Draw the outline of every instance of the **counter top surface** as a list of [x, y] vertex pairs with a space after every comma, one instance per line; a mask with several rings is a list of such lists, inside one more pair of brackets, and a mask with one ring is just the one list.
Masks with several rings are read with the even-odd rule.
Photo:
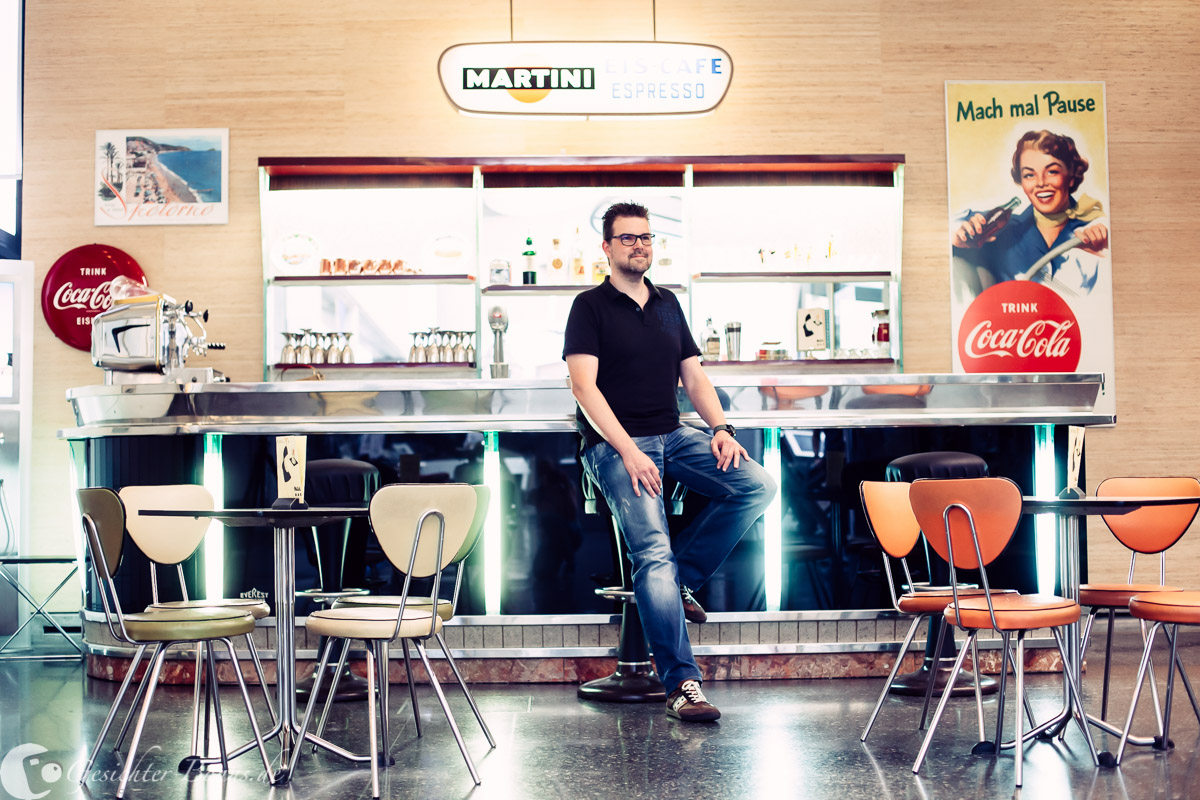
[[[575, 402], [564, 379], [517, 380], [513, 379], [415, 380], [313, 381], [258, 383], [143, 383], [78, 387], [67, 392], [78, 426], [59, 431], [60, 438], [81, 439], [103, 436], [223, 433], [259, 434], [345, 432], [574, 431]], [[877, 375], [731, 374], [709, 373], [731, 423], [742, 428], [774, 427], [793, 428], [903, 426], [1061, 424], [1111, 424], [1116, 418], [1094, 412], [1096, 400], [1103, 388], [1102, 374], [885, 374]], [[686, 424], [704, 425], [680, 389], [681, 420]]]

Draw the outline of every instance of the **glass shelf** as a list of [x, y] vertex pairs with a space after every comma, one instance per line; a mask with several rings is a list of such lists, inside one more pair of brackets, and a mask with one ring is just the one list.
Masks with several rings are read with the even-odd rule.
[[[483, 294], [524, 295], [569, 295], [593, 288], [599, 284], [577, 285], [532, 284], [534, 285], [494, 285], [485, 287], [481, 290]], [[687, 287], [676, 284], [655, 284], [659, 288], [667, 289], [676, 293], [683, 293], [687, 291]]]
[[859, 272], [783, 272], [765, 271], [763, 272], [703, 272], [693, 275], [692, 282], [732, 282], [736, 283], [755, 282], [820, 283], [847, 283], [892, 281], [893, 273], [881, 271]]
[[468, 274], [441, 275], [437, 274], [360, 274], [352, 275], [278, 276], [268, 279], [269, 284], [292, 284], [310, 286], [334, 286], [384, 284], [392, 285], [409, 283], [414, 284], [463, 285], [475, 283], [477, 278]]

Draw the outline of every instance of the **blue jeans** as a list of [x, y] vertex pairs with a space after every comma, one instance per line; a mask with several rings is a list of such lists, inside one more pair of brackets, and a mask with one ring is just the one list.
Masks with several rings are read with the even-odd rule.
[[638, 609], [658, 670], [668, 694], [685, 680], [702, 678], [688, 640], [679, 586], [697, 589], [713, 575], [756, 519], [762, 514], [776, 493], [775, 482], [758, 463], [743, 458], [739, 467], [721, 471], [712, 452], [710, 434], [685, 426], [664, 435], [632, 438], [642, 452], [654, 460], [664, 478], [674, 480], [711, 499], [706, 508], [677, 537], [673, 552], [662, 495], [652, 498], [643, 486], [637, 496], [619, 453], [605, 441], [591, 447], [582, 454], [583, 467], [602, 492], [623, 535], [633, 567], [633, 585]]

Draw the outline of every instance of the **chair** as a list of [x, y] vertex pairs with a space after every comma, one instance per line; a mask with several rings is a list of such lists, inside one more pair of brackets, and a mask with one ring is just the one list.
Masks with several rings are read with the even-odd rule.
[[[485, 486], [473, 486], [476, 496], [475, 512], [465, 539], [448, 564], [457, 566], [451, 599], [436, 598], [437, 613], [444, 624], [455, 617], [463, 575], [464, 562], [474, 549], [481, 536], [490, 497], [490, 489]], [[400, 596], [367, 596], [347, 596], [338, 600], [332, 608], [356, 608], [377, 607], [395, 609], [402, 605], [427, 611], [435, 605], [433, 596], [408, 597], [406, 601]], [[495, 748], [495, 742], [440, 631], [434, 635], [491, 747]], [[409, 650], [406, 642], [401, 642], [417, 736], [422, 735], [421, 722]], [[317, 730], [318, 738], [323, 735], [333, 698], [337, 691], [337, 684], [344, 671], [348, 648], [342, 648], [342, 652]], [[385, 647], [380, 668], [383, 675], [388, 676], [388, 655]], [[387, 682], [383, 687], [385, 709], [387, 706]]]
[[[59, 592], [68, 584], [78, 571], [79, 559], [74, 556], [32, 556], [0, 555], [0, 575], [34, 611], [25, 620], [0, 646], [0, 660], [35, 660], [39, 661], [62, 660], [82, 660], [84, 656], [82, 648], [56, 620], [45, 609]], [[39, 616], [75, 649], [73, 653], [5, 652], [27, 626]], [[65, 577], [40, 602], [19, 579], [19, 568], [47, 565], [72, 565]], [[10, 566], [18, 568], [18, 572], [15, 576], [8, 570]], [[0, 494], [0, 511], [3, 511], [3, 498]], [[0, 491], [4, 481], [0, 480]]]
[[[1007, 655], [1013, 633], [1017, 636], [1014, 664], [1017, 696], [1024, 698], [1024, 640], [1028, 630], [1047, 628], [1051, 629], [1062, 658], [1064, 676], [1074, 705], [1071, 715], [1083, 734], [1094, 766], [1100, 763], [1084, 719], [1082, 702], [1060, 628], [1078, 621], [1082, 613], [1078, 602], [1053, 595], [991, 594], [986, 570], [1011, 541], [1021, 515], [1022, 499], [1018, 485], [1005, 478], [975, 478], [969, 479], [923, 480], [913, 483], [909, 491], [911, 507], [931, 547], [950, 564], [953, 601], [944, 612], [948, 623], [964, 630], [973, 649], [980, 629], [1000, 632], [1003, 650]], [[913, 766], [913, 773], [918, 773], [951, 694], [954, 679], [961, 670], [966, 651], [965, 645], [957, 655], [951, 676]], [[983, 592], [980, 596], [963, 596], [956, 587], [958, 569], [979, 569]], [[1021, 787], [1023, 780], [1024, 729], [1020, 705], [1015, 713], [1015, 785]], [[995, 743], [990, 752], [998, 753], [1002, 747], [1003, 719], [1007, 670], [1001, 670]], [[978, 718], [981, 743], [985, 741], [981, 703]]]
[[1184, 677], [1196, 716], [1200, 721], [1200, 712], [1177, 653], [1179, 625], [1200, 625], [1200, 591], [1168, 591], [1139, 594], [1132, 597], [1129, 606], [1130, 613], [1134, 618], [1152, 623], [1148, 631], [1129, 712], [1115, 758], [1115, 763], [1119, 765], [1129, 738], [1143, 683], [1150, 661], [1153, 644], [1159, 629], [1168, 625], [1167, 637], [1170, 647], [1166, 700], [1161, 727], [1161, 738], [1155, 742], [1157, 748], [1165, 750], [1171, 747], [1170, 732], [1171, 712], [1174, 690], [1175, 669], [1177, 665]]
[[[1087, 583], [1080, 586], [1080, 606], [1090, 608], [1082, 636], [1082, 659], [1086, 654], [1095, 617], [1102, 611], [1107, 611], [1108, 621], [1100, 719], [1107, 719], [1109, 684], [1113, 631], [1116, 612], [1127, 610], [1133, 597], [1141, 593], [1182, 591], [1179, 587], [1166, 585], [1166, 551], [1178, 541], [1190, 526], [1200, 505], [1177, 505], [1175, 506], [1143, 507], [1123, 515], [1103, 515], [1104, 521], [1117, 540], [1131, 551], [1128, 577], [1126, 583]], [[1200, 482], [1191, 477], [1119, 477], [1103, 480], [1096, 489], [1096, 496], [1148, 497], [1153, 496], [1200, 496]], [[1148, 555], [1159, 554], [1159, 583], [1134, 583], [1136, 560], [1139, 553]], [[1157, 709], [1157, 690], [1151, 664], [1150, 669], [1151, 683]], [[1142, 622], [1142, 634], [1146, 636], [1146, 625]]]
[[[214, 642], [221, 641], [228, 651], [243, 701], [265, 769], [271, 775], [271, 766], [230, 637], [250, 634], [254, 628], [254, 617], [248, 612], [229, 608], [189, 607], [126, 615], [121, 608], [113, 578], [119, 571], [126, 531], [126, 512], [119, 495], [107, 488], [86, 488], [77, 492], [90, 560], [96, 577], [109, 631], [117, 641], [138, 646], [140, 652], [151, 646], [154, 653], [143, 681], [147, 688], [115, 796], [122, 799], [136, 758], [136, 754], [167, 650], [176, 644], [193, 642], [204, 645], [207, 652], [208, 679], [211, 686], [217, 687]], [[213, 691], [222, 772], [228, 772], [228, 758], [222, 721], [219, 692]], [[117, 707], [115, 703], [110, 709], [88, 762], [81, 772], [81, 784], [86, 781], [100, 745], [111, 726]], [[130, 669], [120, 691], [125, 691], [135, 671]]]
[[[305, 620], [309, 632], [328, 637], [306, 709], [297, 746], [288, 767], [277, 776], [277, 782], [286, 782], [295, 773], [305, 736], [317, 740], [308, 730], [334, 642], [340, 639], [361, 639], [367, 645], [368, 723], [371, 752], [367, 755], [346, 754], [352, 761], [370, 761], [372, 797], [379, 798], [379, 761], [390, 762], [386, 749], [390, 744], [386, 707], [380, 708], [376, 701], [377, 690], [386, 697], [387, 674], [376, 674], [376, 666], [384, 662], [387, 643], [397, 638], [413, 642], [476, 786], [481, 782], [427, 655], [423, 643], [439, 633], [444, 622], [432, 604], [422, 609], [408, 604], [412, 578], [433, 578], [431, 598], [438, 598], [442, 573], [466, 541], [478, 505], [475, 488], [466, 484], [394, 484], [381, 488], [370, 501], [369, 516], [380, 545], [394, 566], [406, 575], [397, 605], [390, 607], [348, 605], [314, 612]], [[379, 749], [378, 728], [382, 729], [383, 750]]]
[[[215, 502], [206, 487], [191, 484], [125, 486], [118, 494], [126, 510], [126, 531], [150, 562], [151, 594], [152, 602], [144, 612], [202, 608], [228, 608], [251, 614], [255, 621], [271, 615], [267, 602], [250, 598], [220, 598], [196, 600], [189, 599], [182, 566], [196, 552], [210, 527], [211, 520], [204, 518], [141, 516], [138, 512], [144, 508], [212, 510]], [[196, 655], [193, 712], [192, 766], [198, 766], [194, 759], [200, 756], [198, 736], [201, 681], [203, 671], [203, 651], [198, 649]], [[182, 600], [165, 602], [159, 597], [158, 565], [175, 566]], [[276, 719], [260, 657], [251, 633], [244, 638], [273, 725]], [[113, 749], [120, 749], [146, 686], [141, 682]], [[137, 669], [144, 650], [138, 649], [129, 667], [130, 674]], [[121, 703], [125, 687], [124, 683], [114, 702], [114, 708]], [[206, 712], [215, 686], [210, 686], [205, 698]]]
[[[863, 481], [860, 485], [860, 493], [869, 528], [882, 549], [884, 568], [894, 608], [900, 613], [913, 618], [890, 673], [860, 739], [866, 741], [920, 624], [941, 614], [938, 637], [940, 643], [947, 625], [943, 611], [955, 599], [951, 587], [930, 587], [914, 589], [914, 584], [907, 560], [921, 536], [921, 529], [913, 513], [909, 498], [910, 482], [895, 482]], [[891, 564], [892, 559], [899, 561], [904, 573], [906, 593], [897, 595]], [[926, 702], [922, 710], [920, 727], [923, 728], [936, 672], [930, 669], [927, 678]], [[984, 591], [973, 585], [957, 586], [960, 597], [976, 597]], [[1010, 590], [994, 590], [992, 594], [1008, 594]], [[974, 652], [974, 660], [978, 665], [978, 654]]]

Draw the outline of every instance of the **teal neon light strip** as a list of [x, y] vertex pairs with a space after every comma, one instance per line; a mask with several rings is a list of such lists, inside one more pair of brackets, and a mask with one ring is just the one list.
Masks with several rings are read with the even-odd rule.
[[[779, 611], [781, 607], [782, 575], [782, 529], [781, 492], [777, 492], [774, 498], [764, 514], [764, 580], [766, 611]], [[777, 486], [782, 486], [782, 471], [780, 441], [780, 430], [776, 428], [763, 429], [764, 444], [763, 455], [763, 466], [775, 481]]]
[[484, 484], [491, 490], [491, 499], [485, 520], [483, 537], [485, 606], [485, 614], [497, 616], [500, 612], [502, 568], [502, 494], [498, 432], [484, 432]]
[[[204, 562], [205, 566], [205, 599], [224, 597], [224, 526], [214, 519], [205, 538]], [[203, 484], [213, 497], [216, 508], [224, 508], [222, 453], [222, 434], [204, 434]]]
[[[1055, 590], [1057, 567], [1056, 519], [1053, 515], [1040, 514], [1035, 517], [1035, 549], [1037, 585], [1039, 593], [1053, 594]], [[1056, 462], [1054, 452], [1054, 426], [1046, 424], [1034, 425], [1034, 465], [1033, 478], [1035, 495], [1039, 497], [1056, 497], [1057, 491]]]

